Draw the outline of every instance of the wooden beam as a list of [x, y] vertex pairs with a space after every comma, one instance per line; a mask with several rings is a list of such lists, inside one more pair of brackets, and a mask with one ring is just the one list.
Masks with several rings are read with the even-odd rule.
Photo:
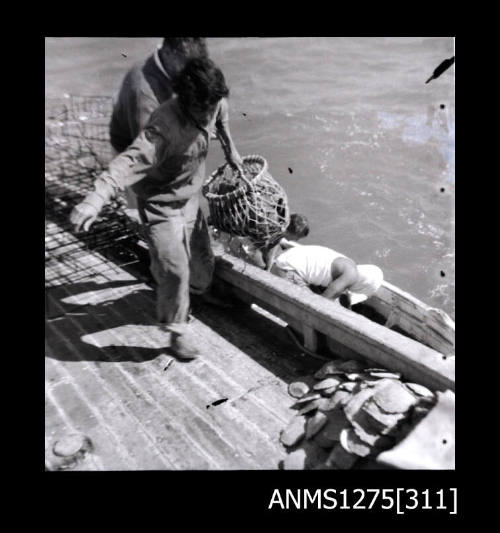
[[423, 343], [446, 355], [454, 354], [455, 348], [455, 323], [444, 311], [430, 307], [408, 293], [385, 281], [378, 291], [365, 303], [389, 320], [388, 327], [396, 325]]
[[316, 330], [312, 327], [305, 324], [302, 326], [302, 330], [304, 339], [304, 347], [313, 352], [316, 352], [318, 345], [318, 336]]

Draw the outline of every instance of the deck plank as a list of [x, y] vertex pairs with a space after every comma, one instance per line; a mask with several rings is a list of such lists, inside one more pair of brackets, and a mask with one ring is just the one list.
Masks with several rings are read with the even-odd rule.
[[[46, 397], [55, 408], [51, 410], [46, 410], [46, 436], [52, 445], [58, 440], [70, 433], [79, 432], [89, 437], [95, 449], [95, 455], [102, 464], [102, 469], [109, 470], [126, 470], [137, 469], [139, 465], [136, 461], [133, 446], [124, 446], [122, 442], [122, 436], [117, 434], [102, 414], [100, 404], [94, 405], [76, 390], [72, 375], [64, 371], [64, 366], [58, 365], [62, 376], [57, 385], [46, 392]], [[53, 461], [54, 457], [50, 456], [48, 461]], [[148, 463], [148, 458], [145, 459], [144, 465]], [[101, 399], [107, 398], [102, 394]]]
[[[154, 438], [143, 423], [127, 406], [132, 399], [133, 391], [121, 388], [121, 395], [116, 394], [118, 379], [110, 387], [110, 382], [101, 380], [91, 364], [87, 366], [78, 363], [58, 365], [62, 373], [69, 382], [57, 385], [53, 392], [75, 426], [92, 440], [96, 449], [96, 455], [101, 458], [107, 469], [114, 469], [114, 456], [118, 455], [127, 460], [127, 469], [157, 470], [171, 467], [171, 462], [154, 444]], [[99, 423], [97, 429], [93, 422], [89, 423], [89, 410]], [[107, 446], [106, 439], [111, 439], [112, 446]], [[136, 405], [141, 405], [135, 400]]]
[[[192, 413], [183, 403], [172, 399], [169, 406], [165, 403], [159, 406], [149, 392], [160, 386], [165, 394], [165, 384], [148, 381], [139, 384], [136, 377], [131, 373], [124, 370], [121, 361], [105, 360], [99, 363], [99, 376], [101, 384], [107, 388], [107, 392], [120, 400], [130, 419], [130, 427], [141, 429], [150, 437], [159, 450], [165, 450], [166, 454], [171, 456], [170, 462], [177, 469], [202, 469], [220, 467], [219, 462], [211, 461], [203, 450], [211, 445], [213, 454], [217, 452], [220, 448], [226, 445], [227, 451], [232, 454], [232, 450], [223, 442], [210, 432], [208, 427], [202, 422], [195, 421], [192, 427], [193, 432], [199, 432], [198, 427], [202, 426], [202, 431], [194, 440], [185, 429], [185, 416], [189, 421], [193, 418]], [[100, 404], [98, 396], [93, 394], [95, 388], [94, 383], [97, 373], [94, 369], [93, 375], [85, 384], [88, 392], [98, 405], [100, 410], [107, 409], [107, 405]], [[81, 381], [86, 376], [82, 370], [86, 367], [79, 366], [75, 376]], [[129, 436], [125, 436], [122, 429], [123, 439], [129, 445]], [[141, 453], [148, 457], [150, 450], [144, 449]], [[143, 372], [148, 376], [152, 373], [150, 368]], [[92, 369], [97, 363], [90, 363], [88, 368]], [[113, 424], [112, 416], [109, 423]], [[175, 423], [176, 419], [183, 422]], [[186, 455], [185, 450], [191, 450]]]
[[[170, 358], [168, 352], [169, 336], [154, 325], [154, 295], [150, 288], [96, 252], [79, 252], [73, 258], [73, 264], [59, 266], [58, 273], [65, 272], [60, 284], [53, 270], [48, 279], [46, 335], [46, 437], [48, 449], [63, 432], [81, 432], [89, 436], [95, 447], [94, 460], [75, 467], [82, 469], [276, 469], [286, 453], [279, 440], [279, 432], [293, 415], [287, 385], [299, 372], [301, 364], [290, 346], [276, 338], [270, 343], [259, 335], [262, 317], [252, 317], [252, 310], [241, 310], [229, 325], [225, 322], [228, 312], [201, 306], [196, 309], [193, 324], [194, 336], [205, 352], [202, 358], [189, 363], [174, 362], [165, 373], [163, 369]], [[246, 313], [257, 325], [257, 330], [245, 329]], [[210, 405], [216, 400], [227, 397], [227, 401], [215, 406]], [[221, 324], [232, 331], [221, 331]]]
[[[192, 409], [195, 409], [197, 414], [194, 418], [198, 426], [203, 424], [203, 418], [211, 419], [213, 411], [207, 415], [203, 411], [207, 404], [225, 395], [239, 397], [246, 392], [241, 386], [235, 389], [234, 382], [229, 384], [228, 380], [222, 381], [218, 376], [212, 377], [212, 373], [203, 360], [195, 362], [189, 365], [189, 370], [185, 370], [185, 365], [177, 365], [169, 369], [167, 382], [159, 383], [153, 379], [155, 375], [160, 376], [158, 365], [161, 359], [156, 357], [154, 367], [150, 367], [147, 372], [140, 372], [140, 377], [135, 379], [141, 382], [139, 392], [146, 389], [151, 396], [159, 395], [159, 400], [162, 408], [169, 408], [164, 403], [165, 390], [162, 386], [167, 385], [181, 391], [187, 391], [182, 401], [187, 402], [189, 397]], [[265, 404], [251, 406], [248, 410], [244, 402], [243, 408], [234, 413], [230, 410], [217, 408], [218, 420], [211, 427], [223, 427], [227, 439], [240, 449], [250, 447], [249, 456], [252, 449], [261, 449], [260, 461], [265, 460], [273, 456], [273, 448], [269, 447], [267, 441], [267, 433], [263, 433], [259, 426], [265, 427], [269, 430], [274, 423], [274, 435], [278, 434], [283, 420], [273, 416], [263, 416]], [[126, 337], [127, 326], [123, 326], [122, 333], [113, 340], [119, 341], [134, 341]], [[243, 414], [246, 409], [252, 417], [259, 419], [260, 426]], [[218, 448], [225, 443], [217, 442], [212, 448], [212, 453], [217, 453]], [[185, 413], [188, 420], [192, 419], [193, 413]], [[116, 383], [117, 377], [110, 376], [111, 383]], [[209, 435], [211, 428], [205, 427], [205, 433]], [[260, 462], [247, 465], [255, 468]], [[255, 442], [258, 435], [260, 442]], [[259, 382], [253, 381], [253, 386]], [[203, 446], [209, 446], [206, 441]], [[139, 373], [134, 371], [135, 376]], [[227, 392], [230, 385], [231, 390]]]

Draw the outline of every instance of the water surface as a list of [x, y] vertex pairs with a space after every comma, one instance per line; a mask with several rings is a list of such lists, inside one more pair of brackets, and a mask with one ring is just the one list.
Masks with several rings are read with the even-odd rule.
[[[455, 273], [454, 218], [455, 179], [454, 155], [455, 133], [454, 66], [436, 80], [424, 83], [441, 61], [455, 54], [452, 38], [301, 38], [219, 38], [207, 40], [211, 55], [224, 71], [230, 90], [231, 132], [241, 154], [260, 154], [268, 160], [270, 172], [286, 188], [292, 209], [308, 216], [312, 230], [305, 243], [330, 246], [362, 263], [375, 263], [383, 269], [386, 279], [431, 305], [455, 314]], [[46, 95], [53, 96], [69, 93], [82, 94], [114, 94], [128, 68], [153, 50], [160, 39], [88, 38], [48, 38], [46, 42]], [[208, 169], [213, 170], [225, 160], [216, 141], [209, 155]]]

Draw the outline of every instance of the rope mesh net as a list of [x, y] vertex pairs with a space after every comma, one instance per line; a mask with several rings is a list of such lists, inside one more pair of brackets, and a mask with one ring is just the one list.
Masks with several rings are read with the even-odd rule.
[[214, 172], [204, 185], [203, 192], [208, 201], [211, 222], [215, 228], [233, 235], [244, 237], [249, 237], [258, 248], [268, 248], [277, 242], [283, 235], [290, 221], [290, 215], [287, 197], [285, 192], [268, 171], [267, 161], [263, 157], [256, 155], [250, 155], [243, 158], [243, 165], [244, 177], [235, 172], [227, 163]]

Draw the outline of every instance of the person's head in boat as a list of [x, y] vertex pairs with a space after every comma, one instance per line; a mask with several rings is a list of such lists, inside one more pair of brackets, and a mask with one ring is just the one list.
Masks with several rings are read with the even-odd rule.
[[206, 126], [212, 117], [221, 99], [229, 96], [229, 90], [226, 84], [224, 76], [221, 70], [217, 67], [213, 61], [207, 58], [194, 58], [187, 61], [186, 65], [176, 78], [173, 85], [175, 91], [177, 95], [179, 106], [183, 112], [201, 126]]
[[163, 39], [161, 46], [159, 47], [158, 54], [162, 64], [172, 78], [178, 75], [189, 59], [194, 58], [208, 58], [209, 56], [205, 38], [199, 37], [168, 37]]
[[290, 221], [285, 232], [277, 243], [264, 250], [262, 254], [264, 267], [266, 270], [270, 270], [276, 259], [286, 249], [298, 245], [297, 241], [307, 236], [310, 232], [308, 219], [304, 215], [297, 213], [293, 213], [290, 217]]
[[304, 215], [297, 213], [293, 213], [290, 217], [290, 222], [285, 233], [284, 238], [288, 240], [298, 240], [305, 237], [309, 234], [310, 229], [308, 219]]

